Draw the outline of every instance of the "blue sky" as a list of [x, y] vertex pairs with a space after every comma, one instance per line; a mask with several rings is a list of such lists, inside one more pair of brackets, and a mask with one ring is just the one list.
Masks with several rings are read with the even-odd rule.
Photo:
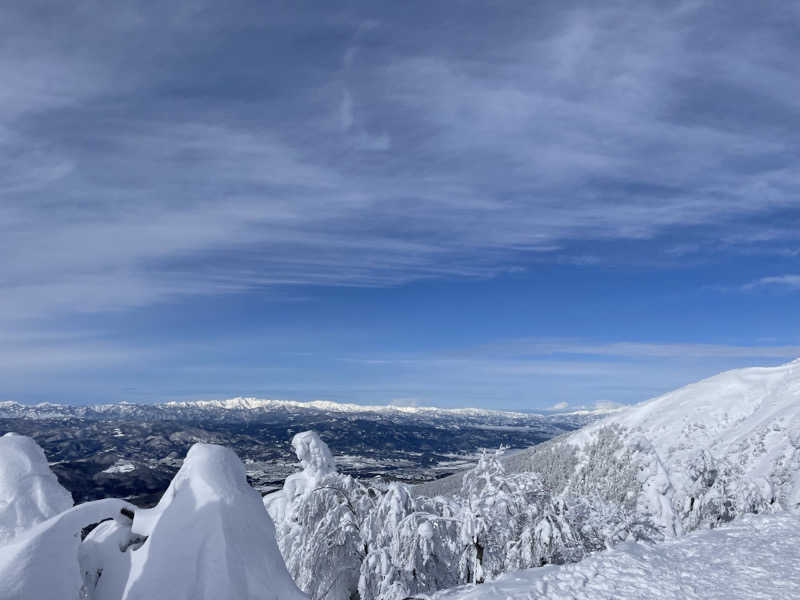
[[0, 8], [0, 399], [39, 402], [150, 401], [248, 396], [536, 409], [638, 401], [724, 369], [782, 362], [800, 356], [800, 139], [800, 9], [783, 2], [442, 3], [142, 2], [125, 7], [99, 2], [19, 2]]

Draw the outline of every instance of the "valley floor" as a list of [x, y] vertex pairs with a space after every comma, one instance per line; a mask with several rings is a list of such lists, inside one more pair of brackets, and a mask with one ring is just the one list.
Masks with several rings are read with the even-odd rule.
[[611, 550], [594, 554], [578, 563], [559, 566], [550, 566], [507, 574], [483, 585], [454, 588], [435, 594], [434, 600], [507, 600], [512, 599], [605, 600], [699, 600], [764, 599], [775, 600], [800, 598], [800, 515], [784, 513], [773, 515], [751, 515], [714, 530], [699, 531], [678, 539], [657, 545], [625, 543]]

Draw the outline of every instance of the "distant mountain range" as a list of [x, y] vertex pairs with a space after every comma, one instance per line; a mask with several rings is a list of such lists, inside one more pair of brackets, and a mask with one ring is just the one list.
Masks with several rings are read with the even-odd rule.
[[114, 403], [82, 406], [47, 403], [28, 405], [15, 402], [0, 402], [0, 434], [11, 431], [31, 436], [43, 447], [54, 471], [79, 502], [109, 496], [123, 497], [147, 506], [158, 498], [174, 475], [190, 445], [198, 441], [231, 446], [246, 463], [251, 483], [264, 493], [280, 486], [284, 478], [298, 467], [288, 442], [297, 431], [315, 429], [336, 453], [341, 471], [363, 477], [380, 476], [412, 482], [424, 481], [452, 473], [472, 463], [478, 448], [505, 446], [522, 449], [577, 428], [602, 416], [602, 410], [543, 414], [468, 408], [459, 409], [407, 406], [373, 406], [322, 401], [309, 402], [248, 398], [231, 399], [153, 404]]
[[503, 424], [533, 424], [570, 422], [579, 426], [618, 409], [599, 409], [589, 410], [529, 412], [485, 409], [481, 408], [445, 408], [426, 406], [380, 405], [366, 405], [325, 401], [301, 401], [266, 399], [250, 397], [237, 397], [223, 400], [177, 401], [153, 404], [138, 404], [125, 402], [87, 405], [74, 405], [51, 403], [26, 404], [10, 401], [0, 402], [0, 418], [32, 418], [45, 419], [64, 418], [103, 419], [111, 417], [151, 419], [175, 419], [205, 417], [235, 420], [248, 420], [293, 414], [332, 413], [365, 416], [393, 416], [410, 418], [447, 419]]

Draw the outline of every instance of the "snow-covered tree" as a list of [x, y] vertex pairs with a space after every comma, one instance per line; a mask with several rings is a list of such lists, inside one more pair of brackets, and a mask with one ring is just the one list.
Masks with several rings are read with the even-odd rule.
[[464, 475], [461, 494], [463, 508], [462, 521], [462, 541], [467, 547], [459, 565], [462, 576], [468, 582], [479, 583], [486, 578], [492, 578], [511, 568], [522, 568], [571, 559], [580, 545], [568, 520], [567, 510], [563, 502], [554, 502], [537, 475], [531, 472], [507, 474], [501, 462], [502, 449], [493, 453], [483, 451], [475, 468]]
[[364, 530], [366, 547], [368, 552], [362, 565], [359, 584], [359, 591], [362, 599], [397, 600], [418, 594], [433, 591], [461, 583], [455, 566], [463, 549], [460, 543], [458, 511], [451, 501], [444, 498], [413, 498], [404, 484], [392, 483], [375, 509], [366, 520]]
[[357, 593], [361, 563], [367, 552], [362, 534], [362, 525], [378, 498], [378, 492], [349, 476], [338, 473], [330, 450], [314, 431], [306, 431], [293, 436], [292, 445], [304, 470], [288, 477], [281, 491], [265, 497], [264, 503], [275, 521], [279, 546], [287, 566], [299, 587], [315, 600], [347, 600]]

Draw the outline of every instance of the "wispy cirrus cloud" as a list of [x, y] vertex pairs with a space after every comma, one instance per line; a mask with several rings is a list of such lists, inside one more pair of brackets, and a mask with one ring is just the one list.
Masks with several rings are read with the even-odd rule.
[[[798, 44], [767, 9], [755, 16], [744, 6], [719, 13], [714, 4], [638, 4], [553, 10], [532, 5], [513, 15], [484, 6], [457, 13], [419, 5], [419, 11], [375, 6], [334, 14], [325, 9], [274, 8], [241, 1], [233, 11], [189, 2], [94, 11], [92, 2], [52, 9], [35, 3], [3, 6], [0, 76], [9, 83], [0, 94], [0, 192], [2, 314], [8, 320], [146, 306], [181, 297], [222, 294], [292, 285], [391, 286], [426, 279], [491, 277], [536, 262], [603, 265], [620, 259], [603, 246], [620, 241], [639, 245], [622, 260], [676, 260], [740, 250], [780, 253], [799, 244], [797, 229], [780, 225], [795, 216], [800, 181], [795, 170], [798, 84], [785, 57], [794, 55]], [[430, 28], [446, 16], [449, 28]], [[676, 246], [695, 249], [676, 258]]]

